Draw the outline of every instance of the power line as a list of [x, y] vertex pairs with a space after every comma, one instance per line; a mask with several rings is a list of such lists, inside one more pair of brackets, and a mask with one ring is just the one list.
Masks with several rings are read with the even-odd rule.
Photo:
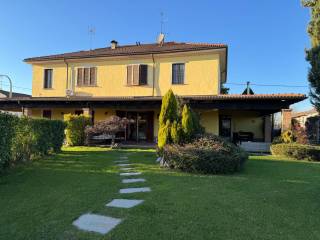
[[[303, 88], [307, 88], [310, 86], [304, 85], [293, 85], [277, 84], [260, 84], [250, 83], [251, 86], [257, 86], [274, 87], [286, 87]], [[247, 86], [247, 84], [245, 83], [224, 83], [227, 85], [236, 85]]]
[[[12, 87], [15, 88], [20, 89], [31, 90], [33, 89], [29, 88], [18, 86], [13, 85]], [[10, 86], [10, 85], [5, 83], [1, 83], [2, 86]]]

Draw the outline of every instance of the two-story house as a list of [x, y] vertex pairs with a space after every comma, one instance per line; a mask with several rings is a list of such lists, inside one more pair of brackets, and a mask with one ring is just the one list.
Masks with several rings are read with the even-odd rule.
[[152, 142], [156, 140], [158, 129], [158, 120], [162, 97], [170, 88], [200, 114], [201, 122], [206, 131], [229, 138], [244, 135], [250, 140], [270, 142], [272, 129], [272, 114], [283, 109], [288, 109], [291, 104], [305, 99], [305, 95], [299, 94], [256, 94], [252, 95], [232, 94], [220, 94], [221, 87], [227, 81], [228, 46], [223, 44], [195, 43], [160, 42], [151, 44], [119, 45], [116, 41], [112, 41], [110, 46], [92, 50], [29, 58], [24, 61], [32, 66], [33, 71], [32, 90], [32, 97], [0, 100], [0, 109], [22, 109], [25, 115], [55, 119], [63, 119], [64, 114], [70, 113], [90, 115], [94, 122], [105, 119], [112, 115], [117, 115], [128, 118], [132, 121], [128, 127], [126, 136], [128, 141], [147, 142]]

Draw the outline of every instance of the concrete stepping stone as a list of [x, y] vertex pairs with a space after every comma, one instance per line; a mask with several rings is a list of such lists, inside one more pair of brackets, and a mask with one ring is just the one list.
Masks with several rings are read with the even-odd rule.
[[145, 200], [139, 200], [119, 199], [115, 199], [110, 202], [111, 203], [106, 204], [107, 207], [111, 207], [124, 208], [131, 208], [140, 204]]
[[120, 159], [128, 159], [128, 157], [126, 156], [120, 156]]
[[145, 182], [146, 180], [142, 178], [138, 178], [134, 179], [122, 179], [122, 183], [134, 183], [141, 182]]
[[121, 171], [129, 171], [135, 169], [133, 168], [120, 168]]
[[127, 164], [116, 164], [121, 167], [132, 166], [134, 164], [125, 163]]
[[130, 160], [116, 160], [113, 162], [118, 163], [126, 163]]
[[124, 194], [133, 193], [145, 192], [149, 192], [152, 190], [148, 187], [142, 187], [140, 188], [130, 188], [120, 189], [119, 192], [120, 193]]
[[73, 222], [73, 225], [77, 227], [78, 229], [86, 231], [94, 232], [102, 234], [106, 234], [119, 224], [122, 220], [121, 219], [104, 216], [95, 214], [91, 214], [87, 213], [89, 214], [84, 214], [79, 217], [78, 219]]
[[124, 173], [120, 173], [120, 176], [133, 176], [140, 175], [143, 173], [139, 172], [126, 172]]

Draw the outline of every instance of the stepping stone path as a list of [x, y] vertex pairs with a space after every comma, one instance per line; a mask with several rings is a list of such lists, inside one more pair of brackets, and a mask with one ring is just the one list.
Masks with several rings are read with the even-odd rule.
[[107, 207], [111, 207], [126, 208], [131, 208], [140, 204], [145, 200], [136, 200], [120, 199], [115, 199], [110, 202], [111, 203], [106, 204]]
[[123, 178], [122, 183], [134, 183], [141, 182], [145, 182], [146, 180], [142, 178], [138, 178], [136, 179], [124, 179]]
[[149, 192], [152, 190], [148, 187], [142, 187], [140, 188], [130, 188], [120, 189], [119, 192], [120, 193], [124, 194], [133, 193], [145, 192]]
[[103, 216], [102, 215], [90, 214], [83, 214], [85, 215], [81, 215], [78, 219], [73, 222], [73, 225], [82, 230], [87, 231], [95, 232], [103, 234], [106, 234], [121, 222], [121, 219]]
[[[105, 235], [119, 224], [121, 223], [122, 219], [106, 216], [95, 214], [88, 213], [81, 215], [78, 219], [73, 222], [73, 225], [79, 229], [84, 231], [88, 231], [98, 233]], [[106, 207], [125, 208], [131, 208], [143, 203], [145, 200], [127, 199], [113, 199], [112, 201], [106, 204]], [[113, 161], [120, 167], [120, 171], [131, 171], [135, 168], [128, 166], [132, 166], [135, 164], [126, 163], [129, 161], [127, 156], [121, 156], [119, 160]], [[143, 192], [150, 192], [152, 188], [146, 187], [133, 188], [128, 188], [120, 189], [119, 192], [121, 194], [125, 194]], [[122, 179], [122, 183], [126, 184], [127, 183], [131, 183], [146, 182], [146, 180], [142, 178], [128, 178], [126, 179]], [[120, 172], [120, 176], [132, 176], [141, 175], [141, 172]]]
[[127, 172], [125, 173], [120, 173], [120, 176], [133, 176], [140, 175], [143, 173], [139, 172]]
[[133, 168], [120, 168], [121, 171], [129, 171], [135, 169]]
[[127, 164], [116, 164], [121, 167], [132, 166], [134, 164], [130, 164], [126, 163]]

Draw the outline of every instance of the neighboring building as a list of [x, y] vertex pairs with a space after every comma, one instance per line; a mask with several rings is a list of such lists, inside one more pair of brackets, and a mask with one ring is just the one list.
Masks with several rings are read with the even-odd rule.
[[26, 115], [56, 119], [63, 119], [63, 115], [67, 113], [85, 114], [91, 116], [95, 122], [116, 115], [134, 120], [127, 130], [126, 137], [128, 141], [147, 142], [156, 141], [158, 129], [158, 120], [162, 96], [170, 89], [200, 114], [201, 122], [207, 131], [230, 139], [240, 138], [252, 141], [270, 142], [272, 129], [272, 114], [288, 108], [292, 104], [307, 98], [302, 94], [255, 94], [249, 95], [235, 94], [223, 95], [219, 91], [227, 79], [228, 46], [223, 44], [162, 42], [151, 44], [142, 44], [119, 46], [116, 41], [112, 41], [111, 46], [92, 50], [29, 58], [24, 61], [32, 65], [33, 72], [32, 91], [32, 97], [22, 99], [17, 97], [9, 100], [0, 100], [0, 108], [7, 109], [21, 107]]
[[316, 109], [313, 108], [313, 109], [307, 111], [297, 112], [292, 113], [292, 119], [296, 120], [300, 125], [301, 126], [305, 126], [308, 118], [316, 116], [319, 116], [319, 114]]
[[[17, 116], [21, 116], [22, 114], [22, 109], [23, 108], [19, 107], [15, 109], [11, 109], [8, 111], [2, 111], [0, 108], [0, 112], [4, 112], [12, 114]], [[22, 98], [27, 97], [25, 98], [30, 98], [31, 96], [26, 94], [14, 92], [12, 92], [12, 98]], [[0, 99], [5, 99], [9, 98], [10, 93], [9, 91], [1, 90], [0, 88]]]
[[320, 143], [320, 116], [316, 109], [311, 109], [311, 110], [300, 112], [296, 112], [292, 114], [292, 120], [295, 120], [301, 126], [305, 128], [310, 142], [316, 144]]

